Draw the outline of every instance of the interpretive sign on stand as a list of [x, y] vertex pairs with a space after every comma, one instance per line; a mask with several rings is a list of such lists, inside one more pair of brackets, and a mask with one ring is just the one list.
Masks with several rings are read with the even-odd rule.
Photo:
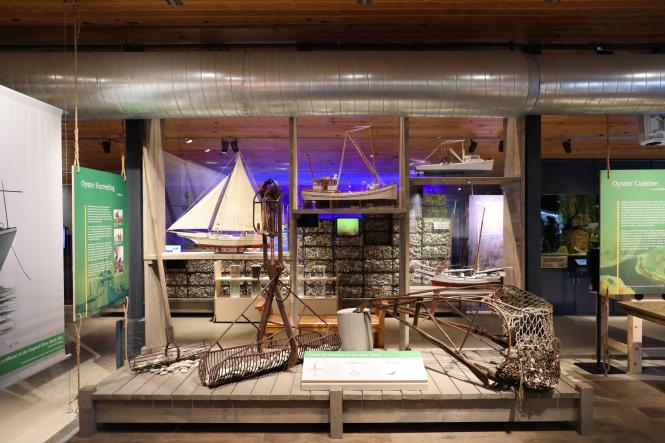
[[344, 351], [331, 352], [321, 351], [307, 351], [304, 355], [302, 378], [302, 390], [309, 390], [324, 389], [331, 386], [339, 386], [351, 389], [380, 390], [418, 390], [426, 388], [428, 377], [424, 365], [421, 353], [417, 351]]
[[620, 296], [631, 296], [637, 294], [665, 294], [665, 170], [612, 170], [608, 175], [607, 171], [601, 171], [600, 182], [601, 201], [600, 236], [600, 280], [599, 291], [601, 295]]
[[122, 176], [86, 168], [72, 167], [73, 246], [74, 304], [74, 319], [85, 318], [97, 314], [103, 309], [123, 302], [128, 293], [128, 264], [125, 254], [128, 245], [126, 213], [127, 205], [127, 185]]

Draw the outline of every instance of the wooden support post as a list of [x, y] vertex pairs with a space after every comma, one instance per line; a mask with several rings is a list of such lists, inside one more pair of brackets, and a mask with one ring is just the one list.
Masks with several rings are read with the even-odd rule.
[[587, 382], [579, 382], [575, 385], [580, 394], [578, 412], [577, 431], [580, 435], [585, 436], [591, 435], [594, 433], [593, 414], [593, 388]]
[[608, 356], [606, 355], [609, 350], [608, 339], [608, 314], [609, 298], [605, 296], [599, 297], [600, 301], [600, 313], [599, 317], [600, 323], [600, 354], [601, 362], [604, 362]]
[[[409, 121], [408, 117], [400, 117], [399, 163], [399, 207], [406, 211], [401, 215], [400, 222], [399, 245], [399, 294], [402, 295], [409, 293], [410, 281], [410, 277], [409, 273], [410, 267], [410, 226], [409, 219], [410, 197], [409, 170]], [[399, 350], [409, 349], [409, 330], [403, 322], [400, 322], [400, 329]], [[402, 313], [403, 320], [408, 320], [407, 315]]]
[[631, 315], [627, 315], [627, 368], [629, 373], [636, 373], [638, 374], [642, 372], [642, 327], [643, 319]]
[[[298, 277], [297, 273], [298, 265], [298, 259], [297, 246], [298, 242], [297, 221], [297, 215], [293, 212], [298, 209], [298, 158], [297, 135], [297, 119], [294, 117], [289, 117], [289, 162], [290, 172], [289, 195], [289, 252], [290, 262], [289, 273], [291, 290], [296, 294], [298, 289]], [[291, 298], [291, 323], [294, 327], [298, 327], [298, 302]]]
[[96, 433], [96, 422], [94, 406], [92, 396], [96, 389], [94, 385], [86, 385], [81, 388], [78, 395], [79, 415], [79, 437], [88, 438], [93, 437]]
[[343, 439], [343, 389], [339, 386], [331, 386], [329, 393], [329, 398], [330, 410], [329, 414], [330, 430], [330, 439]]

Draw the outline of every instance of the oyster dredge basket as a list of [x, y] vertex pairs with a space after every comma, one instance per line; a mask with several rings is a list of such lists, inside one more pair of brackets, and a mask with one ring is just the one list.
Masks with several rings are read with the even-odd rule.
[[[284, 329], [278, 333], [257, 342], [251, 344], [227, 348], [223, 348], [217, 344], [217, 349], [211, 348], [202, 355], [198, 368], [199, 377], [202, 384], [211, 388], [217, 387], [224, 384], [243, 380], [286, 368], [291, 351], [288, 337]], [[338, 334], [333, 332], [323, 334], [317, 331], [302, 330], [295, 337], [298, 347], [298, 363], [302, 361], [305, 351], [338, 351], [341, 347], [341, 340]]]
[[142, 372], [154, 368], [159, 368], [164, 366], [168, 366], [178, 361], [187, 360], [197, 360], [208, 348], [206, 341], [179, 344], [174, 341], [170, 341], [166, 346], [145, 349], [139, 354], [129, 360], [130, 369], [136, 372]]

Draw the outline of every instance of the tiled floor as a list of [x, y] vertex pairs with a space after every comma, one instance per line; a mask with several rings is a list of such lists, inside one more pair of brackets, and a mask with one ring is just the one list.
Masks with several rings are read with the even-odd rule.
[[[596, 433], [593, 437], [581, 438], [574, 430], [557, 425], [549, 426], [518, 425], [507, 428], [495, 425], [465, 425], [439, 424], [431, 425], [345, 426], [345, 442], [423, 442], [451, 440], [483, 442], [615, 441], [658, 442], [665, 441], [665, 374], [665, 365], [645, 371], [648, 375], [637, 377], [624, 375], [605, 378], [576, 371], [576, 377], [589, 379], [595, 390], [594, 414]], [[59, 432], [61, 437], [76, 426], [76, 416], [68, 402], [74, 399], [76, 380], [74, 359], [70, 359], [12, 387], [0, 392], [0, 442], [43, 442]], [[227, 426], [190, 425], [186, 426], [103, 427], [94, 439], [85, 441], [112, 441], [135, 442], [148, 441], [181, 442], [286, 442], [290, 443], [328, 441], [327, 426]], [[116, 318], [88, 319], [83, 326], [82, 341], [84, 345], [81, 370], [82, 384], [96, 383], [114, 370], [115, 359], [113, 341]], [[592, 357], [595, 344], [595, 326], [593, 317], [557, 317], [554, 322], [562, 344], [562, 353], [568, 357]], [[225, 326], [210, 323], [206, 317], [174, 317], [175, 331], [181, 339], [203, 338], [214, 339]], [[665, 346], [665, 328], [645, 323], [646, 346]], [[397, 346], [398, 324], [388, 319], [386, 337], [387, 346]], [[617, 338], [625, 338], [625, 319], [611, 318], [611, 334]], [[238, 328], [231, 338], [237, 341], [244, 341], [249, 329]], [[412, 334], [412, 346], [417, 347], [427, 346], [423, 340]], [[626, 364], [618, 360], [617, 367]], [[84, 441], [74, 437], [73, 441]]]

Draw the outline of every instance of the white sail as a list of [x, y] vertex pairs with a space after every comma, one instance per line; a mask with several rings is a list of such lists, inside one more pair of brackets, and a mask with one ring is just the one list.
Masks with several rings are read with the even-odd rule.
[[[255, 191], [246, 172], [240, 155], [238, 154], [234, 168], [231, 174], [212, 226], [212, 231], [226, 231], [237, 232], [241, 231], [254, 232], [253, 213], [253, 200], [255, 195]], [[258, 221], [260, 214], [257, 214]]]
[[228, 175], [209, 192], [196, 203], [169, 227], [167, 231], [182, 230], [208, 230], [214, 215], [215, 209], [219, 200], [220, 195], [223, 191], [229, 179]]

